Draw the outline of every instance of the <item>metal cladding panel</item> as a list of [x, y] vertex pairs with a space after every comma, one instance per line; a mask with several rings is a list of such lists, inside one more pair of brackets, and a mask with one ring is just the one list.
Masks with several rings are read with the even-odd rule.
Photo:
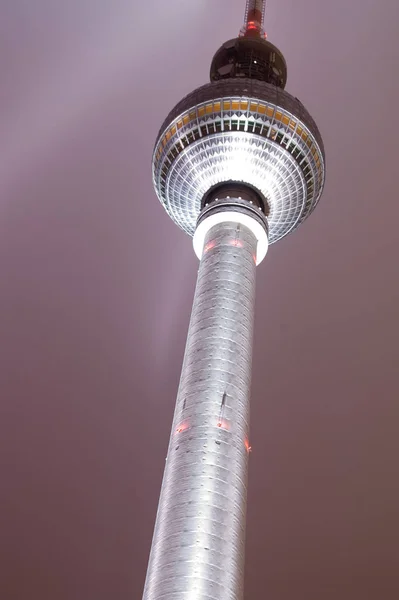
[[256, 238], [244, 225], [226, 222], [213, 226], [206, 236], [198, 277], [164, 475], [144, 592], [143, 600], [243, 600], [243, 589], [248, 455], [249, 406], [255, 287], [255, 268]]

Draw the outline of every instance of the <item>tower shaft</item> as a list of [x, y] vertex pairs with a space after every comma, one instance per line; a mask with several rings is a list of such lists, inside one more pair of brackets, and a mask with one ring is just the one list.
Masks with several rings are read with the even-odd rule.
[[255, 287], [257, 240], [250, 228], [228, 220], [212, 226], [205, 236], [172, 428], [146, 580], [143, 600], [243, 600], [243, 595], [246, 503], [247, 491], [249, 408]]

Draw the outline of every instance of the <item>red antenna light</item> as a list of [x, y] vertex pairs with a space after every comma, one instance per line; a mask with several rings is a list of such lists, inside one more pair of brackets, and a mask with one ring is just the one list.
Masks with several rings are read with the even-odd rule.
[[266, 0], [247, 0], [246, 4], [244, 25], [240, 33], [242, 36], [261, 37], [266, 37], [263, 28]]

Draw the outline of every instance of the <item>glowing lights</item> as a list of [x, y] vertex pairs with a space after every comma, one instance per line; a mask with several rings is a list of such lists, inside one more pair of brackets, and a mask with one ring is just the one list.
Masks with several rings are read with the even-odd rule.
[[189, 428], [189, 424], [186, 422], [181, 422], [176, 429], [175, 433], [177, 434], [181, 433]]
[[249, 441], [248, 439], [245, 439], [244, 444], [246, 450], [248, 454], [252, 451], [252, 447], [250, 446]]
[[265, 0], [247, 0], [245, 13], [245, 17], [244, 26], [241, 31], [243, 35], [249, 34], [253, 35], [254, 32], [260, 36], [263, 32], [262, 26], [263, 26], [265, 6]]
[[216, 243], [213, 239], [212, 241], [209, 241], [205, 246], [203, 252], [206, 253], [210, 250], [215, 247]]
[[267, 234], [263, 226], [252, 217], [248, 215], [233, 211], [226, 211], [211, 214], [200, 222], [194, 233], [193, 240], [193, 244], [194, 250], [198, 258], [201, 259], [203, 254], [205, 238], [210, 229], [217, 224], [224, 222], [228, 222], [239, 223], [251, 230], [257, 240], [256, 264], [260, 264], [267, 252], [268, 246], [268, 239]]
[[225, 181], [235, 180], [250, 184], [260, 191], [268, 200], [271, 209], [268, 218], [270, 235], [276, 240], [290, 231], [296, 224], [302, 213], [306, 199], [306, 184], [302, 173], [294, 158], [282, 148], [273, 144], [271, 140], [259, 140], [255, 135], [244, 132], [216, 133], [210, 138], [198, 141], [181, 152], [169, 169], [167, 188], [164, 193], [167, 197], [168, 211], [173, 220], [189, 233], [193, 234], [196, 224], [196, 217], [199, 213], [202, 197], [212, 186]]

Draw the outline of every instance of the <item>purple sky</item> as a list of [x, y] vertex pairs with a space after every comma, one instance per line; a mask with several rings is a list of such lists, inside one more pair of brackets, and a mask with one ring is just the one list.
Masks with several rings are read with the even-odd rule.
[[[242, 22], [244, 0], [154, 0], [141, 8], [136, 0], [3, 0], [0, 23], [0, 63], [2, 78], [0, 101], [0, 429], [0, 505], [1, 557], [0, 597], [6, 600], [140, 600], [144, 579], [198, 264], [189, 239], [168, 218], [155, 197], [151, 181], [151, 154], [157, 131], [168, 112], [181, 97], [207, 81], [211, 57], [221, 43], [237, 34]], [[288, 91], [302, 100], [320, 127], [327, 155], [327, 183], [321, 203], [312, 217], [295, 233], [273, 247], [258, 270], [247, 547], [246, 600], [397, 600], [399, 596], [399, 390], [398, 145], [397, 138], [399, 6], [397, 0], [335, 0], [269, 0], [266, 22], [269, 39], [283, 51], [288, 64]]]

